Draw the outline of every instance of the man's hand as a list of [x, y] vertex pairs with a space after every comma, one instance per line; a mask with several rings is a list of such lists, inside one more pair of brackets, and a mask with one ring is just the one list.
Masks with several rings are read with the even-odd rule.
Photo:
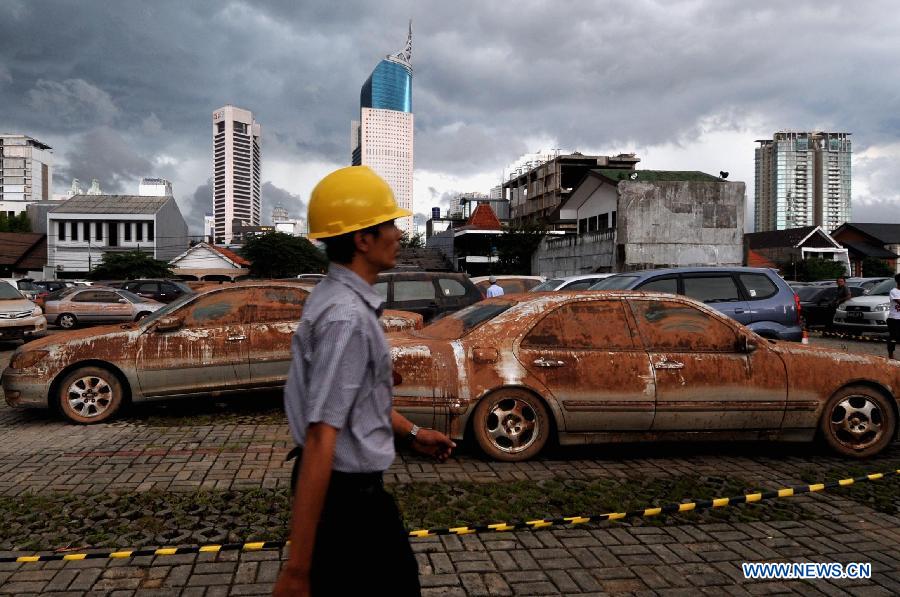
[[309, 573], [304, 573], [298, 568], [288, 563], [282, 570], [279, 576], [273, 592], [273, 597], [306, 597], [310, 595]]
[[456, 445], [448, 436], [436, 430], [421, 427], [411, 445], [414, 450], [420, 453], [431, 457], [440, 462], [444, 462], [450, 457], [452, 450]]

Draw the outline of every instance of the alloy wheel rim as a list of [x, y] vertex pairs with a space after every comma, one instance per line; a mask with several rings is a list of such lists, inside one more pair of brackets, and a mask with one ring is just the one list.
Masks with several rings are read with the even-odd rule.
[[497, 402], [491, 408], [486, 418], [485, 425], [488, 436], [494, 447], [503, 452], [513, 454], [524, 451], [536, 441], [539, 435], [539, 422], [536, 412], [527, 401], [516, 398], [507, 398]]
[[86, 376], [74, 380], [69, 386], [66, 397], [70, 408], [73, 412], [82, 417], [91, 418], [99, 416], [109, 408], [113, 398], [113, 390], [107, 381], [97, 376]]
[[852, 395], [844, 398], [833, 407], [829, 422], [832, 436], [843, 445], [854, 450], [862, 450], [875, 444], [883, 437], [885, 420], [881, 407], [870, 396], [860, 395]]
[[61, 327], [66, 328], [72, 327], [74, 324], [74, 318], [71, 316], [65, 315], [60, 318], [60, 323]]

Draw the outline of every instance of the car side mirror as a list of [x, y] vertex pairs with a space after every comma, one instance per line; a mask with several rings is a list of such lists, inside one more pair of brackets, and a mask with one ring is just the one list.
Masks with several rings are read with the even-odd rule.
[[128, 303], [127, 299], [121, 298], [117, 300], [117, 303], [122, 304], [126, 304]]
[[755, 351], [758, 347], [756, 343], [747, 336], [741, 335], [738, 339], [736, 343], [736, 347], [738, 352], [745, 353], [749, 354]]
[[170, 317], [164, 317], [159, 320], [155, 328], [155, 331], [162, 333], [178, 330], [183, 326], [183, 319], [180, 317], [168, 316]]

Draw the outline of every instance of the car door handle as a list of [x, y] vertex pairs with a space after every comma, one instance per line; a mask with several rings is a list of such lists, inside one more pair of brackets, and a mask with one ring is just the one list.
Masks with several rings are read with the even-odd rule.
[[227, 337], [227, 341], [232, 342], [242, 341], [246, 340], [246, 336], [242, 335], [237, 335], [239, 336], [229, 336]]
[[733, 311], [737, 314], [740, 314], [745, 313], [745, 310], [743, 309], [736, 309]]
[[565, 361], [557, 360], [549, 360], [542, 357], [534, 360], [533, 363], [534, 365], [540, 367], [549, 368], [560, 367], [566, 365]]
[[675, 361], [666, 360], [654, 363], [654, 369], [680, 369], [684, 368], [684, 363]]

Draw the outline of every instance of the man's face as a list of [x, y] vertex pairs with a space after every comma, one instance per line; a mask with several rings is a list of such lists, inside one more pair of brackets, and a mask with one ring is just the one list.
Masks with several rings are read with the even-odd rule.
[[845, 284], [845, 279], [843, 278], [838, 278], [837, 281], [837, 285], [840, 286], [844, 286]]
[[384, 271], [394, 267], [400, 247], [400, 241], [403, 233], [395, 225], [393, 220], [379, 225], [379, 235], [365, 234], [361, 240], [366, 244], [368, 249], [364, 254], [365, 258], [380, 271]]

